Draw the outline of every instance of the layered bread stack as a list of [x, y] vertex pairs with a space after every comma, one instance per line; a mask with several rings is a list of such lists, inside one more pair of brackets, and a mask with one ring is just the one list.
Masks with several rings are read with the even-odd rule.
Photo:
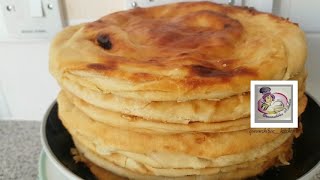
[[291, 157], [291, 146], [294, 137], [300, 135], [301, 127], [284, 133], [275, 128], [272, 133], [250, 133], [250, 80], [298, 80], [299, 88], [299, 115], [304, 111], [307, 100], [304, 94], [306, 73], [304, 67], [306, 56], [306, 45], [303, 33], [297, 25], [285, 19], [251, 9], [205, 2], [194, 2], [172, 4], [149, 8], [140, 8], [111, 14], [91, 23], [68, 27], [57, 35], [51, 46], [50, 57], [50, 70], [61, 86], [62, 90], [58, 98], [59, 117], [71, 135], [79, 153], [77, 158], [86, 163], [99, 179], [107, 179], [124, 177], [136, 179], [240, 179], [260, 174], [270, 167], [277, 165], [287, 165]]

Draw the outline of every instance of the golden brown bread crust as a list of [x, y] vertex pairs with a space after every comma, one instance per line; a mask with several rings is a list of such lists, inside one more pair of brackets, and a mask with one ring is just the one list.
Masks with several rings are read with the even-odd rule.
[[216, 4], [207, 2], [198, 2], [196, 3], [180, 3], [148, 8], [137, 8], [132, 10], [115, 13], [104, 17], [97, 21], [90, 23], [67, 28], [57, 36], [51, 47], [50, 56], [50, 70], [58, 80], [67, 77], [87, 87], [100, 92], [109, 92], [122, 96], [145, 100], [164, 101], [200, 99], [218, 99], [249, 91], [250, 80], [259, 80], [288, 79], [303, 69], [306, 53], [306, 47], [303, 32], [294, 24], [284, 19], [250, 9]]
[[[249, 117], [249, 89], [251, 80], [285, 80], [298, 77], [300, 86], [299, 111], [302, 112], [306, 103], [306, 98], [303, 93], [305, 75], [303, 71], [306, 53], [306, 47], [304, 35], [297, 25], [278, 17], [250, 9], [206, 2], [194, 2], [192, 3], [179, 3], [149, 8], [138, 8], [111, 14], [93, 22], [67, 28], [56, 37], [52, 44], [50, 52], [50, 70], [65, 91], [70, 90], [70, 96], [61, 93], [58, 99], [60, 119], [75, 140], [80, 143], [79, 147], [87, 158], [105, 169], [119, 170], [129, 177], [148, 178], [155, 175], [160, 179], [164, 176], [176, 177], [209, 175], [202, 179], [225, 179], [255, 175], [262, 172], [279, 161], [285, 163], [289, 159], [291, 143], [294, 135], [300, 135], [300, 129], [282, 133], [277, 129], [270, 129], [274, 133], [251, 133], [244, 118], [237, 125], [237, 118]], [[163, 112], [167, 105], [173, 105], [172, 112]], [[157, 116], [154, 112], [167, 113], [167, 116]], [[226, 126], [216, 122], [231, 123]], [[207, 128], [205, 122], [212, 122]], [[140, 116], [131, 119], [130, 115]], [[180, 117], [186, 111], [187, 116]], [[122, 106], [128, 102], [129, 107]], [[130, 108], [136, 108], [134, 113]], [[232, 128], [239, 125], [244, 127]], [[244, 105], [233, 106], [240, 103]]]
[[111, 111], [96, 107], [78, 98], [67, 91], [60, 92], [59, 98], [63, 101], [69, 101], [76, 106], [80, 110], [88, 116], [93, 119], [107, 124], [108, 125], [120, 128], [140, 132], [155, 133], [163, 134], [193, 132], [209, 132], [213, 133], [223, 132], [227, 132], [246, 129], [250, 128], [250, 118], [244, 118], [231, 121], [227, 121], [214, 123], [207, 123], [197, 122], [186, 124], [170, 123], [166, 122], [162, 122], [158, 120], [146, 119], [138, 116], [134, 116]]
[[[212, 159], [223, 156], [247, 152], [252, 149], [260, 147], [276, 140], [280, 142], [286, 139], [287, 136], [291, 134], [273, 133], [270, 134], [266, 133], [259, 134], [255, 133], [250, 133], [250, 129], [246, 130], [224, 133], [193, 133], [171, 134], [153, 134], [136, 132], [112, 127], [97, 121], [91, 119], [69, 102], [67, 101], [62, 101], [58, 97], [59, 111], [58, 113], [64, 125], [72, 136], [76, 135], [88, 140], [96, 146], [100, 145], [103, 148], [126, 151], [134, 153], [147, 154], [156, 152], [167, 153], [176, 153], [208, 159]], [[280, 132], [280, 129], [274, 129], [274, 132]]]
[[[108, 110], [130, 115], [142, 117], [149, 120], [157, 120], [163, 122], [186, 124], [194, 122], [204, 122], [208, 123], [235, 120], [249, 117], [250, 113], [250, 94], [248, 93], [237, 95], [219, 100], [195, 100], [182, 102], [170, 101], [151, 101], [153, 102], [139, 100], [130, 98], [125, 98], [111, 94], [104, 94], [91, 90], [80, 85], [65, 78], [64, 81], [60, 82], [60, 85], [64, 90], [69, 92], [90, 104]], [[291, 78], [293, 80], [298, 80], [298, 98], [300, 99], [304, 96], [305, 86], [305, 80], [307, 75], [305, 71], [304, 71]], [[305, 106], [302, 105], [301, 112], [303, 112]]]
[[[159, 121], [161, 120], [149, 119], [145, 119], [141, 117], [137, 116], [133, 116], [103, 109], [90, 104], [78, 98], [70, 93], [66, 91], [61, 91], [59, 97], [59, 101], [67, 101], [73, 104], [80, 110], [89, 117], [97, 121], [104, 123], [108, 125], [127, 130], [139, 132], [143, 132], [157, 134], [169, 134], [197, 132], [208, 132], [212, 133], [227, 132], [242, 130], [250, 128], [250, 117], [228, 121], [218, 122], [212, 123], [194, 122], [186, 124], [170, 123], [170, 121], [164, 122]], [[300, 116], [304, 110], [307, 103], [307, 97], [303, 94], [299, 99], [298, 110], [298, 116]]]
[[[191, 171], [195, 171], [198, 172], [196, 176], [193, 175], [189, 176], [171, 176], [167, 177], [159, 175], [153, 176], [158, 173], [153, 174], [151, 168], [142, 164], [137, 162], [139, 168], [132, 166], [132, 163], [120, 163], [119, 165], [119, 160], [113, 160], [116, 159], [120, 159], [115, 154], [111, 154], [103, 156], [96, 153], [88, 148], [83, 144], [78, 141], [79, 140], [74, 139], [75, 145], [79, 151], [75, 158], [85, 163], [89, 167], [92, 172], [97, 178], [102, 180], [111, 177], [117, 179], [117, 178], [122, 179], [120, 176], [128, 177], [136, 179], [170, 179], [174, 180], [183, 179], [183, 180], [188, 179], [192, 180], [197, 179], [240, 179], [245, 178], [263, 173], [266, 170], [270, 167], [276, 165], [282, 165], [288, 162], [292, 157], [291, 145], [292, 143], [292, 138], [291, 138], [277, 148], [266, 155], [248, 162], [237, 164], [235, 165], [218, 168], [190, 169], [176, 169], [177, 171], [181, 171], [187, 173]], [[123, 161], [131, 161], [125, 157], [119, 157]], [[142, 173], [141, 170], [145, 168], [149, 169], [146, 173]], [[171, 169], [164, 169], [159, 171], [167, 170], [169, 172], [175, 170]], [[208, 171], [212, 171], [212, 173], [208, 173]], [[116, 174], [120, 175], [118, 178]]]

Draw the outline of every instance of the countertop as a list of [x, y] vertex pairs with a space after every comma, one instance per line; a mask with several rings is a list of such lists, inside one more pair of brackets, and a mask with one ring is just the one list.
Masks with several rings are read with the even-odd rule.
[[40, 132], [40, 126], [41, 122], [37, 121], [0, 121], [0, 180], [36, 180], [38, 176], [38, 159], [41, 151]]

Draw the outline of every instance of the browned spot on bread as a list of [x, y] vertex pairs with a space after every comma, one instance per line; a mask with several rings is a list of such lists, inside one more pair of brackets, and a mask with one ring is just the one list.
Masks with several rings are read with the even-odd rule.
[[116, 69], [116, 64], [112, 63], [108, 64], [96, 63], [91, 63], [93, 64], [89, 64], [88, 63], [87, 68], [99, 71], [112, 70]]
[[150, 75], [152, 74], [144, 73], [134, 73], [134, 78], [136, 78], [137, 82], [139, 80], [146, 81], [155, 80], [154, 76]]
[[195, 141], [198, 145], [199, 144], [203, 143], [206, 139], [206, 137], [204, 136], [198, 136], [200, 137], [196, 137]]
[[256, 71], [255, 73], [254, 71], [244, 67], [241, 67], [229, 70], [228, 69], [224, 70], [204, 66], [200, 65], [192, 65], [191, 68], [190, 75], [197, 75], [201, 77], [231, 77], [237, 75], [256, 75]]
[[193, 74], [203, 77], [216, 77], [223, 76], [228, 77], [232, 75], [232, 74], [228, 73], [230, 72], [225, 72], [221, 70], [217, 69], [215, 69], [199, 65], [192, 65], [191, 68], [191, 74]]
[[157, 66], [166, 66], [161, 62], [164, 60], [154, 58], [152, 59], [150, 59], [145, 62], [148, 64], [149, 64]]
[[169, 151], [175, 150], [175, 148], [171, 146], [167, 145], [163, 145], [165, 146], [163, 147]]
[[224, 28], [227, 28], [231, 27], [231, 24], [224, 24]]

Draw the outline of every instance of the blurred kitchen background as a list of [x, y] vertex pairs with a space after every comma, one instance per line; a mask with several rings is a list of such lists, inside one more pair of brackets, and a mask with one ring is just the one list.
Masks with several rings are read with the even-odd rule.
[[[58, 85], [51, 76], [48, 71], [48, 54], [50, 42], [54, 34], [60, 30], [65, 26], [94, 20], [109, 13], [138, 6], [150, 6], [170, 2], [177, 2], [173, 0], [71, 0], [0, 0], [0, 120], [41, 120], [47, 109], [54, 100], [59, 90]], [[308, 42], [309, 52], [307, 66], [309, 73], [307, 88], [308, 92], [320, 102], [320, 8], [320, 0], [232, 0], [217, 0], [214, 2], [229, 3], [254, 7], [259, 10], [273, 13], [287, 18], [299, 24], [305, 31]]]

